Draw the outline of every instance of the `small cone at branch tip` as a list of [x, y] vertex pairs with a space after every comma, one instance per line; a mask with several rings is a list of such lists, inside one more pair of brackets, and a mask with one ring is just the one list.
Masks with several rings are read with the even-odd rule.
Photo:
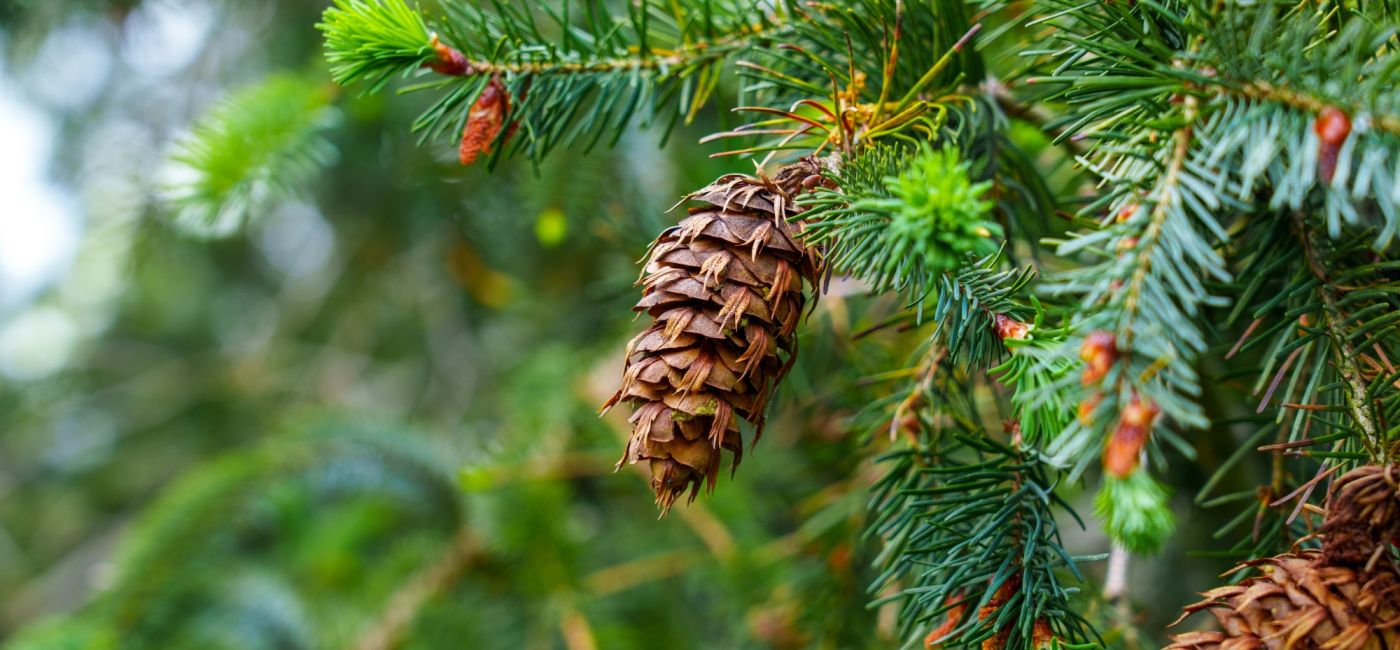
[[680, 223], [662, 232], [652, 244], [639, 284], [644, 293], [634, 310], [652, 317], [652, 324], [628, 344], [622, 387], [604, 406], [604, 411], [623, 401], [633, 405], [632, 431], [618, 466], [648, 460], [657, 503], [664, 514], [683, 493], [693, 500], [702, 485], [714, 488], [725, 449], [733, 454], [732, 472], [742, 455], [741, 420], [755, 426], [755, 442], [764, 427], [764, 411], [773, 390], [790, 368], [797, 351], [796, 329], [806, 309], [808, 287], [815, 287], [822, 266], [817, 255], [801, 243], [800, 225], [788, 219], [798, 213], [792, 199], [803, 190], [820, 184], [821, 162], [809, 159], [782, 168], [773, 178], [727, 175], [687, 197], [697, 203]]
[[1167, 650], [1213, 650], [1290, 648], [1297, 650], [1383, 650], [1400, 648], [1400, 573], [1388, 558], [1381, 557], [1400, 533], [1400, 468], [1365, 465], [1334, 480], [1328, 491], [1321, 547], [1243, 563], [1260, 573], [1236, 584], [1204, 592], [1204, 600], [1186, 607], [1177, 624], [1198, 611], [1210, 611], [1222, 629], [1176, 634]]

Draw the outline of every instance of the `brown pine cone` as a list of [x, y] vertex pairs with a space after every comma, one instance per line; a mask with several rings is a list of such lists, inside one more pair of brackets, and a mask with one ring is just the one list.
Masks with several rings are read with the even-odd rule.
[[1187, 607], [1179, 622], [1195, 612], [1208, 611], [1218, 620], [1222, 631], [1192, 632], [1176, 635], [1167, 650], [1392, 650], [1400, 647], [1400, 573], [1385, 552], [1400, 532], [1399, 493], [1395, 485], [1400, 473], [1395, 467], [1364, 466], [1335, 479], [1329, 491], [1322, 535], [1323, 547], [1244, 563], [1262, 573], [1238, 584], [1217, 588], [1203, 594], [1205, 599]]
[[731, 450], [736, 467], [742, 455], [741, 419], [755, 425], [755, 440], [764, 427], [764, 409], [772, 390], [789, 370], [797, 352], [795, 332], [806, 303], [805, 284], [815, 287], [822, 264], [815, 252], [800, 244], [799, 225], [788, 220], [796, 213], [793, 197], [822, 181], [820, 162], [809, 159], [785, 167], [773, 178], [727, 175], [687, 198], [699, 202], [679, 224], [667, 229], [653, 242], [641, 281], [643, 296], [634, 309], [652, 316], [653, 323], [627, 345], [627, 362], [621, 389], [604, 406], [604, 411], [622, 400], [634, 404], [633, 429], [620, 464], [648, 460], [656, 499], [664, 513], [684, 491], [694, 498], [702, 482], [713, 490], [724, 449]]

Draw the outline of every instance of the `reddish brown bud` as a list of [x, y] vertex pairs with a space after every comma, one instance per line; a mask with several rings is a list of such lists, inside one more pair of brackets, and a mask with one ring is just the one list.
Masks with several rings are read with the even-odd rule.
[[1317, 171], [1319, 178], [1325, 183], [1330, 183], [1334, 174], [1339, 150], [1351, 131], [1351, 122], [1346, 113], [1336, 107], [1326, 107], [1319, 112], [1314, 124], [1314, 130], [1319, 140]]
[[1082, 426], [1088, 427], [1092, 425], [1094, 412], [1102, 400], [1102, 393], [1095, 392], [1084, 398], [1078, 406], [1077, 419]]
[[1346, 113], [1334, 107], [1327, 107], [1320, 112], [1315, 122], [1314, 129], [1320, 140], [1324, 143], [1339, 147], [1349, 134], [1351, 129], [1351, 123]]
[[1060, 647], [1059, 639], [1055, 634], [1049, 623], [1043, 618], [1038, 618], [1034, 623], [1032, 634], [1032, 648], [1035, 650], [1041, 650], [1054, 647]]
[[1096, 331], [1087, 335], [1081, 347], [1080, 356], [1086, 363], [1082, 379], [1085, 386], [1100, 382], [1109, 371], [1117, 359], [1116, 339], [1113, 333], [1105, 331]]
[[1160, 411], [1158, 407], [1149, 400], [1145, 401], [1135, 395], [1132, 400], [1122, 413], [1120, 419], [1123, 424], [1132, 426], [1145, 427], [1150, 427], [1153, 421]]
[[510, 108], [510, 98], [505, 86], [496, 78], [492, 78], [480, 94], [469, 113], [459, 146], [459, 160], [462, 165], [470, 165], [483, 153], [490, 154], [492, 145], [504, 126], [504, 119]]
[[[931, 631], [925, 638], [924, 643], [926, 649], [933, 650], [943, 647], [940, 641], [957, 627], [967, 608], [966, 600], [953, 606], [945, 614], [946, 618], [943, 624]], [[962, 598], [962, 595], [949, 595], [943, 604], [948, 605], [953, 601]]]
[[1128, 203], [1120, 209], [1116, 216], [1116, 221], [1119, 223], [1123, 223], [1129, 221], [1137, 212], [1140, 206], [1136, 203]]
[[1148, 434], [1146, 429], [1139, 427], [1124, 426], [1120, 425], [1113, 433], [1104, 450], [1103, 465], [1105, 473], [1119, 479], [1125, 478], [1132, 474], [1138, 466], [1140, 452], [1147, 442]]
[[458, 50], [441, 42], [437, 35], [433, 33], [430, 43], [436, 58], [426, 63], [428, 67], [438, 73], [453, 76], [464, 76], [472, 73], [471, 66], [463, 54]]
[[1137, 468], [1141, 451], [1149, 439], [1153, 421], [1160, 410], [1151, 402], [1135, 397], [1120, 414], [1119, 423], [1105, 447], [1103, 462], [1105, 472], [1113, 477], [1122, 479], [1132, 474]]
[[1003, 421], [1003, 428], [1010, 437], [1013, 447], [1020, 448], [1023, 443], [1023, 435], [1020, 420], [1015, 418], [1011, 418]]
[[995, 314], [993, 326], [999, 338], [1003, 340], [1012, 339], [1023, 339], [1027, 337], [1030, 328], [1029, 324], [1014, 319], [1001, 314]]

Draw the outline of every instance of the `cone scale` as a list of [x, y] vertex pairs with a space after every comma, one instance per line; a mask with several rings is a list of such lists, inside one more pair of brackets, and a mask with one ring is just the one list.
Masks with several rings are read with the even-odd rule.
[[665, 513], [683, 493], [693, 500], [702, 484], [713, 490], [725, 449], [733, 453], [733, 469], [742, 457], [741, 419], [755, 427], [755, 442], [764, 428], [764, 411], [774, 388], [789, 370], [797, 352], [796, 330], [821, 269], [819, 257], [800, 242], [800, 225], [789, 219], [797, 213], [794, 196], [822, 181], [820, 162], [810, 158], [784, 167], [772, 178], [731, 174], [686, 197], [697, 204], [680, 223], [667, 229], [652, 243], [639, 285], [644, 293], [634, 310], [651, 316], [652, 324], [628, 343], [622, 388], [604, 405], [604, 411], [621, 402], [632, 404], [631, 433], [618, 466], [647, 460], [658, 507]]
[[1320, 547], [1248, 562], [1240, 567], [1256, 569], [1260, 574], [1204, 593], [1204, 600], [1187, 607], [1178, 623], [1199, 611], [1212, 613], [1221, 630], [1188, 632], [1176, 635], [1167, 650], [1388, 650], [1400, 648], [1400, 574], [1386, 552], [1400, 534], [1400, 467], [1363, 466], [1336, 479], [1329, 490]]

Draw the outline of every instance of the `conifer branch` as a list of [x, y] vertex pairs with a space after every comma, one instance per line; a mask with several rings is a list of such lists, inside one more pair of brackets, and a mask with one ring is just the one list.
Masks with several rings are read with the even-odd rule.
[[[652, 0], [627, 5], [623, 12], [598, 0], [575, 3], [532, 2], [523, 7], [498, 3], [489, 9], [466, 3], [448, 5], [445, 20], [431, 22], [406, 7], [402, 0], [337, 0], [320, 23], [337, 81], [348, 84], [363, 78], [371, 81], [370, 91], [379, 91], [391, 76], [417, 74], [425, 67], [442, 75], [438, 80], [407, 87], [406, 91], [436, 91], [438, 100], [415, 122], [414, 129], [424, 141], [448, 135], [471, 141], [471, 155], [460, 156], [465, 165], [482, 153], [490, 153], [489, 164], [522, 151], [537, 161], [557, 147], [581, 141], [584, 147], [615, 143], [629, 124], [660, 124], [669, 132], [679, 119], [691, 120], [719, 86], [723, 64], [739, 53], [792, 32], [785, 10], [744, 3], [704, 3], [690, 11], [665, 11]], [[491, 120], [496, 126], [485, 128], [478, 121]]]
[[1345, 404], [1362, 435], [1362, 440], [1371, 456], [1373, 462], [1384, 463], [1388, 461], [1389, 453], [1380, 434], [1371, 393], [1356, 364], [1357, 356], [1348, 333], [1342, 329], [1343, 312], [1338, 303], [1337, 289], [1319, 260], [1312, 241], [1310, 232], [1300, 213], [1293, 216], [1295, 229], [1301, 242], [1309, 269], [1319, 281], [1316, 291], [1325, 306], [1327, 331], [1330, 338], [1332, 356], [1345, 387]]
[[[1130, 282], [1125, 289], [1120, 335], [1130, 345], [1134, 334], [1132, 326], [1138, 312], [1149, 270], [1152, 266], [1152, 252], [1162, 243], [1162, 228], [1173, 202], [1179, 202], [1179, 176], [1186, 162], [1191, 140], [1190, 126], [1179, 129], [1174, 133], [1172, 155], [1152, 200], [1154, 205], [1147, 224], [1143, 230], [1135, 252], [1136, 260]], [[1154, 363], [1149, 372], [1138, 377], [1139, 381], [1147, 381], [1159, 370]], [[1193, 98], [1187, 98], [1188, 105], [1194, 103]]]
[[178, 224], [192, 232], [211, 236], [231, 233], [270, 208], [278, 200], [303, 193], [315, 174], [334, 160], [337, 152], [325, 135], [339, 120], [339, 113], [332, 105], [336, 89], [298, 75], [273, 75], [258, 84], [239, 90], [216, 105], [179, 139], [167, 162], [167, 183], [162, 193]]
[[[1236, 93], [1244, 97], [1261, 101], [1272, 102], [1310, 114], [1318, 114], [1329, 108], [1338, 108], [1337, 102], [1327, 100], [1317, 95], [1293, 89], [1264, 80], [1254, 80], [1241, 83], [1227, 84], [1212, 84], [1207, 87], [1229, 93]], [[1400, 115], [1374, 112], [1361, 103], [1340, 107], [1349, 115], [1368, 114], [1373, 128], [1391, 135], [1400, 135]]]
[[510, 62], [468, 58], [455, 48], [440, 42], [434, 33], [431, 42], [438, 65], [432, 70], [447, 76], [486, 76], [502, 74], [521, 75], [565, 75], [595, 73], [610, 73], [642, 70], [658, 71], [713, 62], [728, 56], [737, 49], [749, 46], [752, 40], [778, 36], [789, 30], [788, 24], [776, 17], [770, 24], [743, 25], [713, 42], [692, 42], [659, 57], [648, 51], [631, 57], [601, 59], [589, 61], [542, 61]]

